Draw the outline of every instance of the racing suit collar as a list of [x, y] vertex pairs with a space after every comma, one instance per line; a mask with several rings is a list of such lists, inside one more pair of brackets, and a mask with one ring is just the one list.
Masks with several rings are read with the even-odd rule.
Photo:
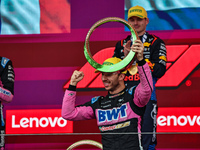
[[126, 86], [121, 92], [114, 94], [110, 94], [109, 91], [107, 97], [109, 98], [113, 98], [123, 95], [127, 89]]
[[147, 38], [148, 32], [145, 32], [143, 35], [139, 36], [139, 37], [142, 42], [142, 43], [146, 43], [145, 42]]

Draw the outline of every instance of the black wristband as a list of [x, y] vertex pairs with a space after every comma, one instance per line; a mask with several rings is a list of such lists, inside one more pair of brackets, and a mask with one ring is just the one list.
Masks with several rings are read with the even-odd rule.
[[68, 90], [72, 91], [76, 91], [76, 86], [70, 85], [69, 86]]
[[143, 59], [140, 61], [138, 61], [138, 66], [142, 66], [147, 62]]

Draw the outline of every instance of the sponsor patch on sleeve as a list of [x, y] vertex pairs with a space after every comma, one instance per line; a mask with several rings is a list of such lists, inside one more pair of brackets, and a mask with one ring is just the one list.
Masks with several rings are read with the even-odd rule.
[[160, 56], [159, 59], [166, 61], [167, 61], [167, 58], [164, 56]]
[[131, 96], [133, 93], [133, 89], [137, 86], [134, 86], [130, 88], [128, 92]]
[[74, 95], [74, 93], [70, 93], [67, 95], [72, 96]]
[[7, 63], [10, 59], [3, 57], [2, 56], [1, 64], [3, 67], [4, 69]]
[[0, 93], [4, 93], [2, 94], [9, 96], [11, 95], [10, 91], [5, 90], [1, 88], [0, 89]]
[[100, 96], [96, 96], [98, 97], [93, 97], [91, 100], [91, 102], [92, 104], [96, 102]]

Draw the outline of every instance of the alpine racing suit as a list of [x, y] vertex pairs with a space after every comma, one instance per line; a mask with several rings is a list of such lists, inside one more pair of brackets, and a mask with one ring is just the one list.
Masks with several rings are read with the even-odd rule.
[[[141, 79], [140, 85], [136, 86], [138, 87], [134, 86], [130, 88], [126, 88], [120, 92], [113, 95], [109, 94], [106, 96], [99, 96], [92, 98], [90, 102], [75, 107], [76, 91], [76, 87], [70, 85], [68, 89], [65, 93], [63, 100], [62, 109], [62, 117], [65, 119], [74, 121], [79, 120], [97, 119], [97, 124], [102, 135], [102, 142], [104, 150], [128, 150], [132, 149], [137, 150], [142, 150], [140, 134], [136, 134], [141, 132], [141, 117], [144, 112], [145, 106], [148, 102], [152, 91], [153, 85], [151, 73], [147, 63], [143, 59], [139, 64], [138, 68]], [[105, 134], [107, 133], [114, 133], [112, 134]]]
[[11, 60], [8, 60], [10, 59], [4, 57], [0, 57], [0, 63], [1, 61], [0, 70], [0, 104], [1, 102], [0, 109], [0, 118], [1, 116], [0, 131], [1, 135], [0, 142], [0, 150], [3, 150], [5, 146], [5, 140], [4, 136], [5, 132], [5, 125], [3, 115], [3, 104], [1, 103], [8, 103], [12, 101], [14, 93], [14, 80], [15, 76]]
[[[157, 143], [156, 136], [155, 131], [156, 133], [156, 127], [157, 105], [156, 90], [155, 85], [157, 81], [157, 79], [161, 77], [165, 74], [166, 70], [166, 60], [167, 62], [166, 56], [167, 54], [165, 44], [160, 38], [147, 32], [145, 32], [145, 34], [139, 37], [141, 41], [142, 41], [144, 46], [144, 50], [143, 54], [144, 58], [149, 65], [150, 68], [152, 72], [153, 80], [153, 91], [150, 100], [147, 105], [146, 108], [145, 112], [143, 116], [142, 128], [142, 132], [153, 132], [153, 134], [142, 134], [142, 145], [144, 148], [144, 150], [150, 149], [154, 150]], [[127, 38], [117, 42], [114, 53], [113, 57], [117, 57], [121, 59], [125, 58], [124, 57], [124, 47], [123, 47], [131, 38], [131, 36], [128, 36]], [[125, 83], [127, 87], [131, 87], [139, 84], [140, 80], [140, 77], [138, 73], [134, 74], [136, 75], [131, 75], [127, 70], [127, 73], [125, 79]]]

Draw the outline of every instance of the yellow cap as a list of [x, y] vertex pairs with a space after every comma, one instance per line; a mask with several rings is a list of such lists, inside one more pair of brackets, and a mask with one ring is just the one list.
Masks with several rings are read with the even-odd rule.
[[[106, 59], [103, 63], [103, 65], [113, 65], [118, 63], [123, 60], [120, 60], [122, 59], [115, 57], [110, 58]], [[126, 74], [127, 70], [126, 70], [120, 73]], [[95, 70], [95, 73], [101, 72], [99, 70]]]
[[144, 19], [142, 18], [147, 18], [147, 14], [146, 10], [142, 7], [137, 5], [138, 6], [135, 6], [131, 7], [128, 11], [128, 19], [134, 16], [138, 17]]

